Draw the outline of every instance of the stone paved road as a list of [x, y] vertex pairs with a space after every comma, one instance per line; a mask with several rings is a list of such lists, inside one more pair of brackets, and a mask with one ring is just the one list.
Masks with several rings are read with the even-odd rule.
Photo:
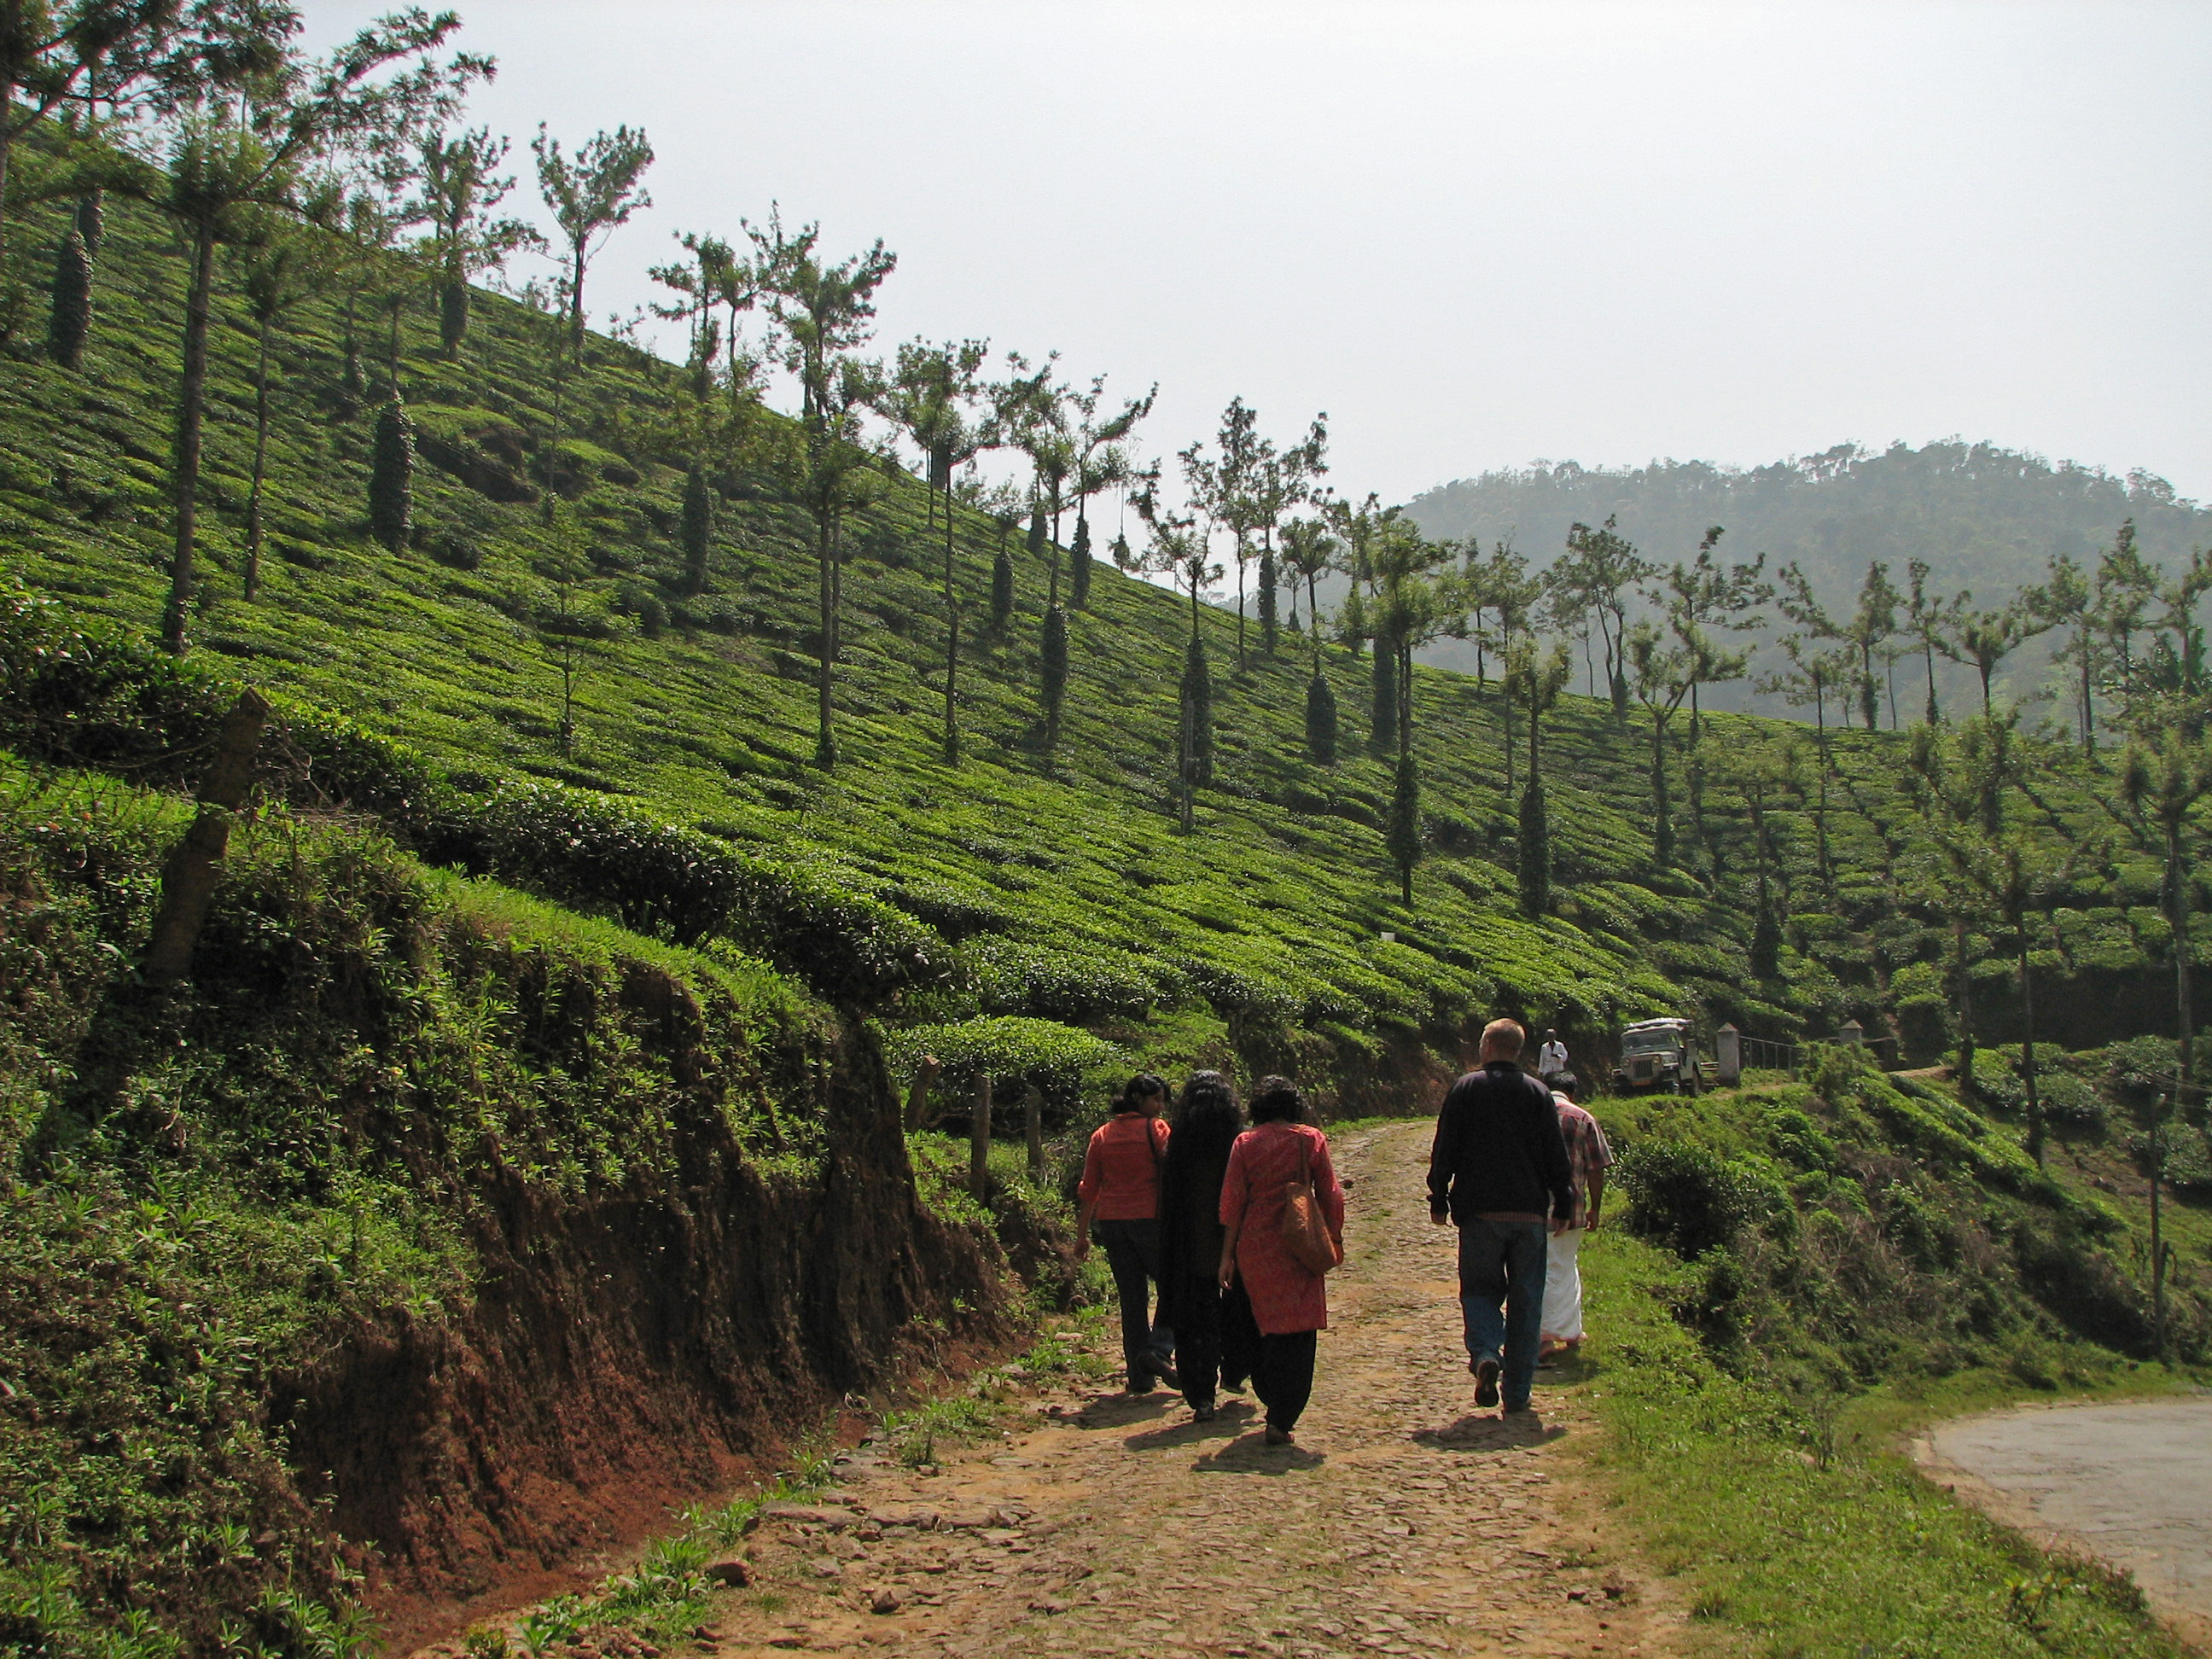
[[1417, 1123], [1361, 1133], [1337, 1149], [1351, 1190], [1347, 1267], [1331, 1279], [1332, 1328], [1322, 1336], [1316, 1395], [1293, 1450], [1265, 1450], [1251, 1407], [1239, 1404], [1201, 1427], [1175, 1397], [1072, 1396], [1039, 1402], [1034, 1431], [946, 1462], [935, 1475], [854, 1460], [819, 1511], [771, 1520], [752, 1544], [756, 1594], [720, 1621], [713, 1647], [726, 1658], [804, 1649], [920, 1656], [1069, 1654], [1274, 1656], [1504, 1654], [1657, 1655], [1683, 1651], [1687, 1632], [1668, 1596], [1626, 1554], [1588, 1457], [1595, 1419], [1571, 1385], [1539, 1391], [1540, 1423], [1526, 1426], [1474, 1411], [1453, 1297], [1451, 1233], [1428, 1226], [1420, 1179], [1426, 1128]]
[[2074, 1545], [2128, 1572], [2173, 1624], [2201, 1643], [2212, 1637], [2212, 1396], [2195, 1395], [2146, 1401], [2030, 1408], [1968, 1419], [1937, 1429], [1929, 1442], [1937, 1462], [1971, 1476], [1963, 1493], [1980, 1499], [2002, 1520]]

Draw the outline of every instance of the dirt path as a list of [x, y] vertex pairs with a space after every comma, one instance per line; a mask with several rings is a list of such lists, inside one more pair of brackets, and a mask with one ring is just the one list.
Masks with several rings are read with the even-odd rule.
[[1218, 1656], [1386, 1654], [1668, 1654], [1682, 1646], [1681, 1618], [1625, 1556], [1587, 1461], [1595, 1421], [1576, 1386], [1540, 1386], [1536, 1425], [1474, 1413], [1454, 1297], [1451, 1234], [1427, 1224], [1421, 1181], [1425, 1126], [1395, 1125], [1352, 1136], [1336, 1151], [1351, 1192], [1347, 1267], [1331, 1280], [1332, 1328], [1322, 1335], [1316, 1392], [1294, 1449], [1264, 1450], [1252, 1406], [1239, 1402], [1202, 1427], [1164, 1390], [1143, 1401], [1102, 1394], [1039, 1400], [1035, 1430], [948, 1461], [934, 1475], [872, 1462], [865, 1449], [841, 1468], [842, 1488], [806, 1510], [773, 1516], [753, 1540], [754, 1591], [703, 1645], [728, 1656], [799, 1649], [937, 1655], [1139, 1653]]
[[2032, 1407], [1995, 1413], [1944, 1425], [1915, 1449], [1922, 1463], [1996, 1516], [2047, 1546], [2087, 1552], [2132, 1576], [2166, 1621], [2191, 1641], [2212, 1651], [2212, 1397], [2198, 1395], [2124, 1403]]

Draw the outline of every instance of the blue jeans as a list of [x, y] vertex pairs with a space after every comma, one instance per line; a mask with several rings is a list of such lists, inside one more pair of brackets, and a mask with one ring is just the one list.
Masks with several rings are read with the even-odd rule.
[[1131, 1382], [1141, 1388], [1152, 1383], [1159, 1367], [1171, 1364], [1176, 1342], [1172, 1329], [1152, 1317], [1152, 1286], [1158, 1280], [1160, 1261], [1159, 1224], [1156, 1218], [1101, 1219], [1093, 1222], [1093, 1238], [1104, 1250], [1116, 1287], [1127, 1370]]
[[1496, 1360], [1501, 1363], [1503, 1404], [1510, 1410], [1528, 1406], [1532, 1394], [1540, 1341], [1547, 1249], [1547, 1229], [1542, 1223], [1494, 1222], [1470, 1217], [1460, 1227], [1458, 1263], [1467, 1348], [1473, 1361]]

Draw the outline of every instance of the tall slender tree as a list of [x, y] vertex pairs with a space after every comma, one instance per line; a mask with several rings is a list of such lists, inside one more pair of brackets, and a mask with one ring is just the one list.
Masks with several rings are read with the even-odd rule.
[[815, 523], [819, 626], [817, 766], [827, 771], [837, 763], [833, 687], [842, 617], [842, 529], [848, 514], [877, 494], [883, 478], [860, 439], [860, 416], [883, 398], [881, 372], [852, 355], [872, 334], [877, 291], [896, 268], [896, 258], [881, 242], [833, 264], [820, 258], [818, 225], [809, 223], [795, 234], [787, 234], [776, 212], [765, 227], [745, 226], [755, 249], [753, 269], [765, 305], [782, 337], [785, 365], [799, 380], [802, 398], [800, 474], [803, 496]]
[[1157, 385], [1140, 398], [1127, 400], [1110, 415], [1103, 415], [1104, 376], [1096, 377], [1078, 404], [1079, 417], [1073, 432], [1073, 462], [1068, 487], [1078, 515], [1073, 549], [1070, 596], [1074, 609], [1085, 610], [1089, 603], [1092, 540], [1088, 519], [1088, 501], [1109, 488], [1126, 487], [1136, 480], [1136, 467], [1126, 444], [1128, 438], [1151, 412], [1157, 397]]
[[1216, 436], [1217, 453], [1209, 455], [1202, 441], [1178, 453], [1192, 501], [1215, 530], [1228, 532], [1237, 576], [1237, 653], [1239, 673], [1247, 667], [1247, 573], [1255, 552], [1252, 491], [1255, 473], [1270, 447], [1256, 431], [1256, 413], [1238, 395], [1224, 410]]
[[2145, 624], [2159, 588], [2158, 573], [2143, 556], [2137, 544], [2135, 524], [2131, 517], [2121, 523], [2112, 545], [2100, 553], [2094, 580], [2094, 612], [2124, 711], [2126, 708], [2135, 672], [2134, 641]]
[[1188, 594], [1190, 629], [1179, 691], [1176, 773], [1178, 818], [1183, 833], [1194, 831], [1195, 791], [1211, 781], [1212, 750], [1211, 681], [1200, 625], [1202, 597], [1220, 582], [1224, 568], [1212, 561], [1209, 540], [1194, 511], [1169, 507], [1160, 496], [1158, 464], [1143, 472], [1130, 501], [1147, 530], [1147, 545], [1133, 563], [1138, 574], [1164, 575]]
[[1655, 862], [1662, 866], [1674, 863], [1674, 846], [1666, 756], [1668, 727], [1692, 690], [1694, 672], [1686, 648], [1668, 643], [1666, 635], [1652, 622], [1639, 621], [1631, 627], [1626, 638], [1632, 690], [1649, 718], [1650, 737], [1650, 779]]
[[1926, 584], [1932, 570], [1925, 562], [1915, 557], [1908, 562], [1909, 586], [1906, 611], [1909, 632], [1918, 646], [1923, 660], [1926, 695], [1923, 723], [1933, 727], [1942, 720], [1934, 662], [1970, 597], [1963, 592], [1947, 602], [1930, 595]]
[[1565, 641], [1556, 641], [1549, 653], [1540, 652], [1534, 637], [1518, 644], [1506, 667], [1509, 678], [1516, 679], [1529, 719], [1528, 775], [1520, 801], [1517, 860], [1520, 896], [1524, 914], [1534, 919], [1547, 914], [1552, 907], [1552, 857], [1541, 752], [1543, 717], [1553, 709], [1572, 672], [1572, 656]]
[[285, 220], [271, 215], [258, 239], [242, 253], [240, 285], [255, 326], [254, 405], [255, 434], [246, 517], [246, 544], [242, 586], [244, 599], [252, 603], [258, 595], [264, 543], [264, 502], [270, 410], [270, 368], [274, 336], [283, 318], [293, 308], [318, 292], [327, 269], [324, 242], [292, 228]]
[[568, 155], [543, 123], [531, 143], [541, 197], [553, 216], [563, 245], [566, 266], [564, 279], [570, 351], [574, 361], [581, 363], [586, 329], [585, 290], [589, 263], [613, 232], [652, 202], [639, 181], [655, 157], [644, 130], [621, 125], [612, 133], [601, 131]]
[[2174, 983], [2178, 1066], [2163, 1103], [2154, 1103], [2150, 1115], [2148, 1155], [2152, 1212], [2154, 1316], [2161, 1347], [2165, 1334], [2165, 1242], [2160, 1187], [2166, 1175], [2167, 1105], [2185, 1105], [2191, 1094], [2203, 1099], [2195, 1062], [2191, 896], [2197, 876], [2198, 838], [2191, 833], [2198, 806], [2212, 793], [2212, 755], [2178, 722], [2138, 737], [2124, 751], [2115, 778], [2118, 811], [2141, 845], [2155, 849], [2163, 860], [2161, 893], [2166, 912]]
[[1972, 608], [1970, 592], [1960, 592], [1948, 628], [1936, 641], [1936, 648], [1954, 661], [1975, 670], [1979, 682], [1983, 715], [1993, 715], [1993, 677], [2003, 660], [2021, 645], [2048, 630], [2052, 624], [2043, 617], [2040, 590], [2031, 587], [2002, 606], [1989, 609]]
[[2037, 589], [2039, 612], [2051, 627], [2067, 629], [2067, 637], [2057, 653], [2060, 663], [2070, 663], [2075, 677], [2074, 686], [2078, 737], [2086, 754], [2095, 755], [2095, 689], [2101, 676], [2105, 644], [2096, 616], [2095, 592], [2088, 575], [2070, 556], [2061, 552], [2049, 559], [2045, 582]]
[[[217, 245], [240, 234], [266, 208], [292, 208], [301, 167], [313, 157], [341, 142], [381, 147], [451, 110], [465, 86], [489, 70], [485, 60], [465, 56], [441, 65], [429, 57], [459, 26], [454, 15], [413, 12], [373, 24], [316, 64], [302, 63], [290, 43], [298, 21], [289, 16], [241, 36], [235, 19], [213, 15], [198, 46], [182, 52], [183, 70], [151, 100], [160, 118], [148, 136], [167, 150], [165, 169], [143, 165], [117, 173], [113, 186], [161, 208], [183, 229], [189, 262], [173, 467], [174, 532], [162, 638], [172, 653], [185, 652], [197, 580], [198, 509], [209, 339]], [[408, 67], [378, 79], [397, 64]]]
[[402, 207], [403, 220], [428, 227], [424, 253], [436, 277], [441, 354], [453, 358], [467, 334], [471, 314], [472, 282], [483, 274], [498, 269], [516, 251], [544, 248], [544, 239], [535, 228], [519, 218], [498, 216], [497, 210], [515, 186], [515, 178], [500, 173], [511, 146], [506, 137], [494, 137], [486, 128], [449, 133], [437, 129], [420, 136], [414, 148], [411, 181], [416, 193]]
[[1570, 528], [1559, 577], [1595, 620], [1603, 646], [1606, 684], [1616, 722], [1626, 723], [1631, 695], [1626, 642], [1629, 607], [1638, 591], [1656, 574], [1656, 568], [1642, 558], [1634, 544], [1617, 532], [1617, 518], [1610, 514], [1597, 531], [1577, 522]]
[[1258, 587], [1262, 653], [1272, 659], [1277, 650], [1279, 567], [1275, 541], [1286, 514], [1314, 501], [1319, 480], [1327, 471], [1328, 418], [1325, 412], [1316, 416], [1304, 439], [1282, 448], [1263, 441], [1250, 471], [1245, 518], [1259, 537]]
[[922, 453], [928, 486], [943, 491], [945, 516], [941, 593], [945, 621], [945, 693], [942, 752], [946, 765], [958, 765], [962, 753], [957, 705], [960, 614], [956, 581], [957, 548], [954, 526], [954, 490], [957, 471], [979, 452], [986, 435], [969, 416], [981, 393], [980, 374], [988, 353], [988, 341], [971, 338], [933, 344], [917, 339], [899, 347], [887, 413]]

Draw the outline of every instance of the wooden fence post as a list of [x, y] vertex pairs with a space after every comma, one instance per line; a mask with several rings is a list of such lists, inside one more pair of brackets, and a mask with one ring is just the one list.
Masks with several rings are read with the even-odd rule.
[[1045, 1179], [1045, 1164], [1042, 1124], [1042, 1096], [1038, 1087], [1033, 1081], [1026, 1084], [1024, 1093], [1024, 1124], [1030, 1177], [1033, 1184], [1042, 1186]]
[[142, 968], [148, 981], [172, 982], [186, 974], [216, 885], [234, 815], [244, 804], [252, 780], [255, 755], [270, 706], [256, 690], [245, 690], [222, 723], [215, 757], [198, 790], [199, 814], [163, 866], [156, 916]]
[[904, 1128], [910, 1133], [918, 1132], [927, 1127], [927, 1112], [929, 1091], [939, 1073], [940, 1066], [934, 1055], [924, 1054], [919, 1061], [905, 1108]]
[[986, 1199], [988, 1189], [988, 1161], [992, 1127], [992, 1083], [988, 1073], [980, 1070], [975, 1080], [971, 1114], [971, 1134], [969, 1188], [972, 1194], [980, 1203]]

